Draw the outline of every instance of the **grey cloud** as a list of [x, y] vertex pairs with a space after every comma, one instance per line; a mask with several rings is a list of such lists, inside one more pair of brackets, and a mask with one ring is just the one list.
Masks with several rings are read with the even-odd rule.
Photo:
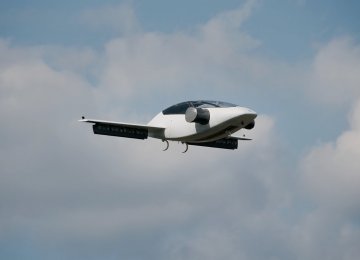
[[[230, 152], [211, 151], [195, 148], [188, 154], [183, 156], [176, 145], [170, 153], [161, 152], [161, 143], [155, 142], [148, 143], [94, 136], [89, 127], [75, 121], [78, 112], [82, 110], [95, 110], [92, 86], [76, 74], [55, 70], [50, 67], [39, 56], [29, 59], [24, 65], [16, 61], [1, 70], [1, 119], [4, 124], [0, 134], [7, 143], [1, 150], [1, 217], [2, 241], [7, 241], [7, 236], [15, 236], [19, 242], [25, 236], [53, 252], [65, 248], [70, 251], [69, 257], [79, 256], [84, 258], [89, 255], [83, 251], [90, 251], [96, 259], [97, 252], [101, 252], [106, 243], [120, 243], [119, 250], [114, 250], [114, 254], [121, 255], [124, 250], [127, 256], [141, 256], [142, 252], [136, 253], [121, 246], [128, 236], [138, 233], [145, 237], [154, 232], [160, 232], [162, 239], [159, 243], [166, 245], [166, 238], [182, 226], [195, 226], [202, 219], [210, 223], [225, 216], [224, 221], [263, 208], [267, 201], [265, 195], [268, 187], [264, 186], [259, 176], [252, 176], [252, 165], [255, 161], [246, 162], [246, 143], [239, 153], [244, 155], [239, 171], [233, 169], [232, 161], [238, 156]], [[270, 118], [259, 118], [259, 142], [253, 149], [271, 149], [272, 146], [262, 142], [273, 126]], [[160, 246], [150, 257], [155, 258], [162, 254]], [[147, 243], [152, 243], [150, 238], [142, 242], [142, 247]], [[69, 244], [80, 244], [74, 248]], [[234, 206], [232, 198], [237, 198]], [[228, 240], [225, 235], [220, 240]], [[95, 249], [89, 250], [89, 245]]]

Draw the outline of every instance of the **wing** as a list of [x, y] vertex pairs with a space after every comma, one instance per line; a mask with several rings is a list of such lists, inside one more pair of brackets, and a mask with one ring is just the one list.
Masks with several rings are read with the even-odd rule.
[[93, 123], [93, 128], [94, 134], [123, 137], [139, 139], [145, 139], [149, 136], [153, 137], [162, 136], [165, 128], [163, 127], [154, 126], [139, 124], [126, 123], [120, 122], [110, 121], [91, 119], [86, 119], [84, 118], [78, 121], [80, 122]]
[[231, 139], [242, 140], [249, 141], [253, 139], [242, 137], [230, 136], [227, 138]]

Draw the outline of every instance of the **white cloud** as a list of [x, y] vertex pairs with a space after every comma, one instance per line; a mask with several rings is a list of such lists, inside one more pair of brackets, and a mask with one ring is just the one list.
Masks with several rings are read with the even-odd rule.
[[337, 105], [355, 101], [360, 95], [360, 72], [360, 46], [355, 43], [350, 37], [343, 37], [334, 39], [320, 48], [315, 58], [312, 68], [312, 74], [310, 78], [308, 93], [316, 100], [329, 104]]
[[360, 83], [360, 47], [353, 42], [350, 38], [341, 38], [333, 40], [322, 48], [319, 51], [315, 58], [312, 82], [310, 93], [314, 95], [317, 100], [323, 101], [332, 106], [346, 102], [353, 104], [353, 109], [349, 117], [349, 121], [350, 129], [346, 130], [338, 137], [336, 141], [317, 145], [309, 152], [302, 163], [305, 182], [312, 192], [316, 200], [320, 203], [330, 207], [356, 210], [360, 208], [360, 204], [353, 198], [360, 195], [359, 190], [357, 185], [360, 181], [360, 165], [358, 159], [360, 155], [360, 103], [359, 99], [360, 95], [359, 87]]
[[353, 108], [349, 116], [349, 129], [345, 129], [334, 141], [314, 145], [300, 162], [300, 173], [299, 186], [303, 193], [303, 197], [311, 204], [311, 208], [300, 221], [294, 231], [294, 236], [298, 239], [297, 247], [302, 258], [311, 259], [325, 258], [330, 259], [357, 259], [359, 254], [358, 246], [354, 242], [360, 235], [360, 230], [358, 226], [358, 217], [360, 213], [360, 204], [357, 198], [360, 196], [359, 188], [360, 178], [360, 106], [359, 93], [360, 48], [349, 38], [339, 38], [331, 41], [319, 50], [314, 60], [312, 73], [309, 79], [311, 83], [308, 92], [314, 99], [332, 107], [347, 103]]
[[234, 83], [228, 80], [237, 78], [236, 88], [241, 88], [245, 81], [248, 71], [254, 69], [255, 79], [263, 74], [257, 72], [260, 65], [258, 61], [249, 59], [247, 52], [259, 46], [259, 42], [240, 30], [243, 23], [249, 16], [256, 2], [248, 1], [243, 8], [238, 9], [220, 14], [199, 27], [195, 31], [187, 32], [175, 32], [168, 34], [157, 32], [136, 33], [129, 37], [119, 37], [106, 44], [105, 53], [104, 68], [100, 77], [100, 85], [110, 91], [119, 98], [125, 98], [140, 94], [147, 95], [161, 91], [165, 93], [189, 92], [193, 95], [198, 95], [218, 86], [225, 88]]
[[[194, 147], [185, 155], [181, 154], [180, 147], [174, 144], [168, 153], [161, 152], [162, 142], [151, 141], [145, 142], [92, 135], [90, 126], [82, 125], [76, 121], [82, 111], [99, 113], [98, 100], [112, 98], [113, 92], [102, 85], [94, 86], [86, 77], [86, 73], [97, 60], [106, 65], [104, 71], [113, 70], [116, 77], [117, 67], [111, 64], [126, 55], [126, 61], [134, 60], [134, 65], [125, 62], [120, 64], [122, 69], [130, 69], [123, 75], [129, 78], [129, 82], [147, 82], [152, 78], [150, 89], [159, 83], [165, 86], [166, 78], [145, 71], [152, 68], [150, 61], [160, 59], [164, 53], [180, 61], [174, 74], [165, 73], [172, 82], [180, 77], [177, 73], [182, 70], [192, 75], [190, 64], [176, 52], [180, 49], [189, 60], [194, 52], [190, 50], [196, 45], [200, 52], [202, 44], [206, 44], [204, 39], [197, 43], [192, 37], [180, 34], [157, 38], [157, 34], [146, 33], [133, 37], [115, 40], [108, 45], [105, 56], [88, 49], [78, 51], [52, 47], [19, 48], [11, 46], [11, 42], [1, 42], [0, 91], [0, 118], [3, 126], [0, 131], [4, 143], [0, 148], [1, 177], [0, 192], [1, 203], [5, 208], [0, 215], [1, 241], [5, 241], [9, 235], [27, 236], [45, 247], [52, 243], [68, 248], [68, 244], [82, 243], [88, 246], [94, 244], [101, 246], [119, 236], [123, 241], [128, 234], [139, 233], [145, 237], [154, 232], [164, 233], [163, 239], [172, 235], [171, 229], [180, 230], [182, 225], [189, 225], [209, 216], [214, 219], [237, 221], [239, 214], [247, 214], [261, 209], [276, 192], [269, 184], [263, 182], [261, 173], [252, 173], [257, 170], [269, 169], [273, 162], [267, 159], [266, 154], [273, 154], [273, 119], [268, 116], [259, 116], [253, 137], [257, 141], [240, 143], [239, 151], [226, 151]], [[218, 255], [229, 255], [235, 248], [233, 244]], [[156, 61], [159, 68], [166, 69], [166, 57], [162, 62]], [[251, 156], [250, 151], [260, 155], [261, 164]], [[76, 254], [84, 255], [83, 247], [73, 249]], [[141, 39], [138, 46], [129, 43], [137, 37]], [[210, 50], [204, 50], [200, 57], [205, 59]], [[107, 81], [114, 86], [120, 81], [116, 79]], [[141, 84], [136, 83], [137, 88], [130, 90], [139, 93]], [[227, 241], [227, 231], [218, 241]], [[130, 47], [135, 46], [135, 52], [123, 51]], [[112, 107], [108, 115], [120, 109]], [[143, 46], [148, 46], [149, 50], [140, 52]], [[123, 49], [117, 46], [129, 41]], [[152, 58], [142, 63], [147, 54]], [[204, 60], [194, 63], [206, 65]], [[91, 253], [97, 254], [95, 246]]]
[[360, 195], [359, 185], [360, 181], [360, 163], [358, 159], [360, 156], [360, 104], [358, 101], [350, 118], [350, 122], [351, 128], [340, 135], [335, 142], [326, 143], [313, 148], [303, 162], [303, 171], [306, 184], [310, 189], [317, 201], [323, 205], [337, 209], [354, 210], [360, 210], [360, 205], [358, 200], [354, 199]]
[[[359, 206], [358, 193], [360, 105], [355, 106], [350, 118], [350, 129], [342, 134], [335, 142], [314, 147], [301, 163], [301, 172], [306, 190], [295, 189], [294, 176], [298, 170], [296, 166], [286, 164], [290, 153], [282, 145], [277, 130], [279, 123], [272, 116], [258, 115], [255, 129], [246, 134], [254, 141], [239, 143], [239, 150], [231, 151], [191, 147], [188, 153], [181, 155], [181, 146], [173, 142], [169, 152], [161, 152], [163, 144], [157, 140], [140, 141], [92, 135], [91, 126], [75, 122], [82, 112], [112, 119], [130, 120], [134, 116], [124, 113], [124, 102], [141, 100], [141, 93], [156, 95], [161, 91], [163, 96], [155, 98], [162, 103], [166, 97], [210, 95], [238, 96], [250, 89], [244, 85], [259, 87], [259, 93], [267, 86], [275, 96], [288, 91], [303, 82], [316, 82], [313, 94], [329, 85], [334, 94], [342, 81], [352, 96], [357, 96], [357, 75], [345, 76], [346, 70], [337, 70], [334, 60], [338, 59], [344, 68], [357, 68], [358, 47], [349, 40], [335, 40], [319, 50], [310, 73], [302, 64], [293, 66], [285, 62], [268, 60], [253, 53], [261, 44], [240, 29], [251, 13], [255, 2], [249, 0], [243, 8], [221, 14], [191, 32], [158, 33], [137, 31], [136, 20], [132, 12], [121, 6], [120, 10], [100, 9], [99, 13], [90, 10], [85, 16], [89, 19], [100, 13], [99, 26], [115, 25], [124, 19], [125, 27], [120, 30], [135, 32], [108, 42], [103, 53], [87, 48], [72, 49], [53, 46], [25, 48], [13, 47], [11, 42], [0, 41], [0, 119], [2, 123], [0, 154], [1, 175], [0, 190], [0, 241], [6, 241], [9, 236], [30, 238], [40, 245], [40, 251], [51, 243], [55, 250], [66, 248], [71, 257], [89, 254], [93, 257], [103, 258], [121, 255], [125, 259], [146, 257], [171, 259], [262, 259], [266, 258], [285, 259], [320, 259], [323, 251], [331, 248], [328, 259], [356, 259], [359, 230], [354, 222]], [[317, 209], [304, 209], [296, 202], [308, 199]], [[137, 252], [138, 242], [142, 248], [152, 247], [151, 254]], [[130, 12], [119, 20], [113, 17], [123, 12]], [[137, 242], [125, 244], [129, 236]]]
[[287, 62], [270, 60], [257, 54], [257, 49], [261, 46], [260, 42], [242, 30], [243, 25], [257, 6], [257, 1], [247, 1], [243, 7], [219, 14], [206, 22], [189, 31], [177, 31], [169, 33], [153, 32], [140, 32], [113, 39], [105, 45], [105, 55], [101, 60], [102, 66], [98, 77], [101, 90], [109, 92], [111, 97], [122, 101], [131, 98], [140, 99], [160, 95], [173, 98], [172, 102], [181, 101], [173, 96], [186, 97], [190, 96], [198, 98], [227, 97], [229, 93], [246, 93], [257, 92], [263, 90], [280, 95], [287, 93], [289, 88], [296, 92], [296, 87], [303, 86], [304, 79], [308, 72], [304, 69], [308, 65], [300, 64], [288, 64]]

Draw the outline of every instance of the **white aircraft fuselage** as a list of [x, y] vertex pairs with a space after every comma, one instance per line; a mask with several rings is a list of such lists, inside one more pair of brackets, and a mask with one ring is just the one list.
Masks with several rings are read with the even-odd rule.
[[220, 108], [208, 108], [210, 115], [210, 121], [206, 124], [194, 123], [190, 123], [185, 120], [185, 116], [183, 114], [169, 115], [165, 115], [161, 112], [152, 119], [148, 124], [151, 126], [163, 126], [165, 130], [162, 134], [157, 131], [149, 131], [149, 136], [160, 139], [173, 140], [171, 141], [194, 142], [205, 142], [217, 140], [228, 136], [238, 131], [252, 122], [255, 118], [257, 116], [255, 112], [247, 108], [241, 107], [232, 107], [224, 108], [218, 107]]
[[217, 101], [190, 101], [179, 103], [168, 108], [157, 114], [147, 125], [124, 123], [120, 122], [86, 119], [83, 116], [82, 122], [94, 123], [93, 129], [95, 134], [99, 134], [140, 139], [145, 139], [149, 137], [160, 139], [167, 143], [166, 151], [169, 146], [168, 141], [179, 141], [186, 144], [186, 152], [188, 148], [187, 144], [229, 149], [237, 149], [237, 140], [251, 140], [243, 137], [235, 137], [231, 135], [243, 128], [252, 129], [255, 124], [256, 112], [248, 108], [238, 106], [233, 104]]

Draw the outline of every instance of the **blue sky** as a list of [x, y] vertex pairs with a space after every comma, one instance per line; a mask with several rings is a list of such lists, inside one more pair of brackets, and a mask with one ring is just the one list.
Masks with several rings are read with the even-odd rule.
[[[358, 201], [360, 180], [360, 58], [358, 2], [289, 0], [271, 1], [204, 1], [129, 0], [121, 1], [1, 1], [0, 7], [0, 118], [2, 125], [0, 132], [0, 258], [9, 259], [262, 259], [358, 259], [360, 254], [358, 247], [360, 206]], [[194, 99], [210, 99], [227, 101], [252, 108], [259, 113], [254, 130], [245, 133], [254, 141], [241, 144], [238, 150], [232, 152], [193, 146], [184, 156], [180, 144], [173, 143], [167, 153], [162, 152], [162, 143], [155, 140], [145, 142], [92, 135], [91, 128], [76, 121], [82, 115], [104, 119], [144, 123], [150, 120], [157, 112], [174, 103]]]
[[[264, 1], [259, 3], [250, 20], [245, 24], [244, 29], [262, 41], [268, 54], [280, 57], [285, 53], [287, 58], [307, 54], [312, 42], [327, 40], [337, 35], [350, 34], [355, 36], [358, 32], [359, 24], [357, 13], [360, 7], [358, 1], [347, 1], [346, 4], [334, 0], [325, 2], [321, 1], [303, 1], [282, 0], [274, 2]], [[93, 31], [80, 21], [79, 15], [83, 10], [101, 8], [105, 6], [117, 5], [123, 1], [65, 1], [61, 2], [53, 1], [2, 1], [1, 6], [1, 32], [3, 36], [12, 38], [16, 43], [45, 44], [67, 44], [71, 45], [78, 44], [94, 46], [99, 46], [114, 36], [109, 28], [102, 28], [103, 34]], [[191, 30], [197, 25], [202, 24], [218, 13], [238, 7], [245, 1], [232, 0], [222, 1], [174, 1], [157, 0], [153, 1], [124, 1], [132, 6], [142, 27], [146, 31], [152, 31], [171, 32], [180, 30]], [[298, 54], [288, 51], [289, 44], [298, 50]]]

